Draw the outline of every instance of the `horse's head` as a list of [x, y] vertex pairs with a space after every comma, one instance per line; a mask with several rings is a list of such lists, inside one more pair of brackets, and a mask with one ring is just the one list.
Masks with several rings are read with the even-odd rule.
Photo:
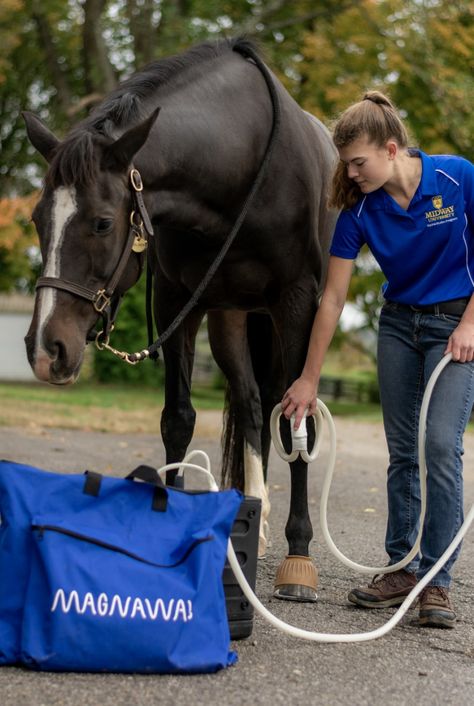
[[62, 143], [31, 113], [24, 114], [29, 140], [49, 163], [42, 196], [32, 215], [39, 236], [43, 267], [42, 277], [38, 280], [34, 314], [25, 340], [29, 362], [35, 374], [40, 380], [58, 384], [74, 382], [80, 370], [88, 334], [94, 327], [102, 309], [117, 301], [123, 293], [135, 283], [141, 272], [142, 258], [132, 251], [135, 228], [142, 220], [138, 213], [131, 218], [141, 177], [134, 171], [130, 178], [132, 158], [145, 143], [158, 111], [150, 117], [115, 140], [96, 131], [76, 128]]

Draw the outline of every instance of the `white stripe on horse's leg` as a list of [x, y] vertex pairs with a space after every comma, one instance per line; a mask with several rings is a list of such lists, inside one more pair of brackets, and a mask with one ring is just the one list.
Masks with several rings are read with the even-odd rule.
[[[74, 187], [58, 187], [53, 196], [53, 203], [51, 215], [51, 224], [50, 241], [43, 276], [60, 277], [60, 251], [67, 225], [77, 210], [76, 194]], [[42, 342], [43, 330], [54, 310], [56, 299], [56, 290], [52, 288], [40, 288], [38, 299], [38, 318], [35, 351], [35, 359], [40, 366], [42, 357], [47, 359], [49, 367], [49, 357], [43, 349]]]
[[268, 520], [270, 512], [270, 503], [267, 489], [263, 475], [263, 467], [261, 455], [248, 443], [244, 441], [244, 458], [245, 480], [244, 491], [246, 495], [260, 498], [262, 503], [259, 536], [258, 556], [262, 558], [265, 554], [269, 539], [269, 525]]

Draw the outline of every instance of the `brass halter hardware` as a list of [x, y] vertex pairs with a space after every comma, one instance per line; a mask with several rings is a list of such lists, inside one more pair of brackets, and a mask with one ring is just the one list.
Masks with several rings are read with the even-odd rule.
[[106, 295], [105, 289], [101, 289], [97, 291], [95, 300], [93, 303], [94, 309], [100, 314], [104, 311], [106, 307], [110, 305], [111, 298]]
[[[146, 249], [148, 244], [144, 231], [143, 219], [141, 218], [140, 214], [133, 210], [130, 215], [130, 226], [134, 232], [135, 236], [132, 247], [133, 252], [141, 253]], [[132, 183], [133, 183], [132, 177], [131, 179]]]
[[140, 174], [136, 168], [132, 168], [130, 172], [130, 181], [135, 192], [142, 192], [143, 190], [143, 183]]

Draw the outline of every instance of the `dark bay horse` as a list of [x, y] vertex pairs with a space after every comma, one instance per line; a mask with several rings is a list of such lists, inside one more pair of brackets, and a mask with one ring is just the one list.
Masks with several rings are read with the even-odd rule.
[[[149, 235], [148, 255], [154, 274], [154, 317], [159, 333], [172, 323], [201, 281], [225, 241], [254, 182], [266, 150], [274, 118], [269, 92], [258, 55], [250, 43], [240, 39], [199, 45], [181, 55], [157, 61], [123, 83], [60, 142], [32, 113], [24, 114], [30, 141], [49, 163], [43, 193], [33, 215], [40, 240], [43, 263], [31, 326], [25, 340], [29, 361], [38, 379], [57, 384], [73, 383], [79, 372], [88, 335], [96, 324], [101, 310], [113, 305], [103, 293], [112, 279], [115, 299], [119, 298], [140, 276], [143, 254], [129, 248], [131, 213], [143, 182], [143, 215], [150, 217], [155, 235]], [[192, 438], [195, 416], [190, 400], [195, 335], [206, 312], [211, 350], [228, 383], [228, 403], [224, 436], [224, 470], [228, 483], [262, 499], [261, 555], [265, 548], [269, 504], [265, 481], [270, 442], [269, 419], [272, 408], [302, 369], [311, 327], [321, 289], [335, 217], [326, 207], [326, 194], [335, 162], [335, 151], [325, 127], [298, 107], [274, 75], [272, 79], [280, 110], [279, 129], [263, 179], [235, 240], [197, 303], [163, 345], [166, 381], [161, 427], [167, 462], [181, 461]], [[312, 532], [307, 503], [307, 466], [299, 459], [291, 464], [291, 500], [286, 532], [291, 558], [282, 562], [277, 579], [277, 596], [300, 600], [315, 600], [315, 570], [307, 555]]]

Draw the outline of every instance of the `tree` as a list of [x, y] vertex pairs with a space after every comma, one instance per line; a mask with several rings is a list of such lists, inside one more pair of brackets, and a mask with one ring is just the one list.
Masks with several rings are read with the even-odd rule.
[[350, 103], [359, 99], [364, 90], [370, 87], [388, 92], [403, 111], [414, 138], [426, 151], [458, 153], [473, 159], [472, 137], [474, 126], [474, 117], [470, 108], [469, 96], [473, 96], [474, 20], [471, 4], [465, 1], [452, 2], [447, 0], [363, 0], [355, 6], [349, 7], [329, 21], [322, 18], [316, 31], [305, 31], [301, 38], [301, 51], [295, 55], [287, 83], [300, 104], [329, 123]]

